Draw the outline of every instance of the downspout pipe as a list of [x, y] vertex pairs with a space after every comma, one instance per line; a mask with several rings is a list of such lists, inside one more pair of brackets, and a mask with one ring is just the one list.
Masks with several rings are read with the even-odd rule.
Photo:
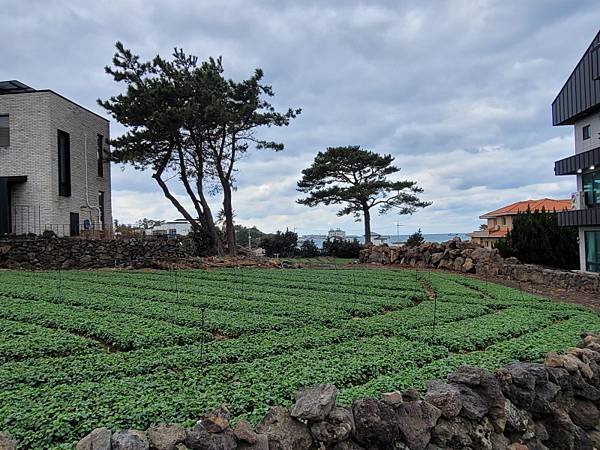
[[89, 198], [89, 191], [88, 170], [87, 147], [87, 133], [84, 136], [84, 155], [85, 177], [85, 199], [87, 208], [91, 211], [93, 209], [97, 210], [98, 214], [98, 224], [101, 225], [101, 211], [99, 206], [91, 206]]

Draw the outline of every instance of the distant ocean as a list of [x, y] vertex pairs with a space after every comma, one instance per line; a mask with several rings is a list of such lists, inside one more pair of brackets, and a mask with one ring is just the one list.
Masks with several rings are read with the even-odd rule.
[[[435, 242], [439, 243], [451, 240], [457, 235], [462, 241], [470, 239], [468, 235], [464, 233], [440, 233], [438, 234], [424, 234], [425, 241], [430, 242]], [[323, 243], [326, 239], [326, 236], [318, 235], [308, 235], [304, 236], [299, 236], [299, 244], [305, 240], [313, 240], [318, 247], [321, 248]], [[385, 241], [386, 243], [394, 245], [398, 241], [402, 243], [410, 236], [407, 234], [402, 234], [400, 235], [384, 235]], [[355, 238], [362, 244], [364, 241], [364, 236], [355, 236], [349, 235], [345, 239], [351, 240]]]

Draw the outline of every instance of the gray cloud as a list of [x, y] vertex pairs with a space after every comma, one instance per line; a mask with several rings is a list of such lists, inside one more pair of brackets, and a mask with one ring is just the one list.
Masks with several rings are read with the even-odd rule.
[[[479, 215], [510, 202], [533, 197], [567, 197], [574, 188], [574, 179], [553, 177], [553, 161], [572, 153], [572, 129], [551, 127], [550, 104], [597, 30], [600, 4], [591, 0], [580, 0], [575, 8], [569, 0], [489, 1], [320, 1], [137, 1], [108, 2], [30, 1], [12, 2], [0, 0], [0, 37], [2, 41], [0, 79], [15, 78], [39, 88], [51, 88], [102, 114], [94, 100], [116, 94], [120, 90], [102, 70], [112, 57], [114, 41], [119, 40], [146, 58], [168, 53], [177, 45], [203, 58], [222, 55], [228, 77], [247, 77], [255, 67], [263, 68], [276, 93], [274, 102], [279, 108], [302, 107], [304, 112], [289, 128], [263, 131], [263, 136], [284, 141], [287, 149], [281, 153], [255, 152], [241, 163], [234, 205], [240, 222], [269, 230], [296, 226], [302, 232], [323, 231], [336, 224], [357, 232], [362, 228], [350, 218], [337, 218], [335, 207], [310, 209], [296, 204], [295, 181], [316, 152], [328, 146], [356, 144], [395, 155], [403, 177], [415, 179], [427, 190], [425, 196], [435, 204], [411, 217], [400, 217], [405, 232], [420, 227], [429, 232], [469, 231], [477, 226]], [[177, 215], [146, 173], [114, 168], [114, 215], [125, 222], [144, 216], [169, 218]], [[393, 233], [397, 216], [375, 218], [374, 230]], [[113, 135], [124, 131], [113, 122]]]

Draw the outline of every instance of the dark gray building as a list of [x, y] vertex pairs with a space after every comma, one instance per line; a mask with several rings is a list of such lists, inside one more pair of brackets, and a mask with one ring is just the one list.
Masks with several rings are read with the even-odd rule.
[[572, 195], [574, 209], [558, 213], [559, 224], [566, 226], [577, 226], [579, 230], [581, 271], [600, 272], [600, 53], [600, 31], [595, 37], [552, 104], [553, 126], [574, 125], [575, 145], [575, 155], [555, 162], [555, 175], [573, 175], [577, 177], [577, 192]]

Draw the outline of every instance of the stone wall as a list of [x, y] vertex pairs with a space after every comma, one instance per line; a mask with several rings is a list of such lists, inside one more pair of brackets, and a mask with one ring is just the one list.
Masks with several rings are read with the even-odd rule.
[[484, 275], [505, 277], [512, 280], [542, 285], [546, 285], [569, 290], [578, 290], [586, 292], [600, 292], [600, 275], [583, 273], [575, 271], [555, 270], [529, 264], [522, 264], [515, 258], [502, 258], [497, 249], [487, 249], [470, 242], [463, 242], [457, 239], [443, 243], [425, 243], [417, 247], [390, 247], [386, 245], [378, 246], [370, 246], [361, 251], [360, 259], [362, 263], [396, 264], [413, 267], [442, 269], [465, 273], [473, 273]]
[[43, 269], [94, 268], [130, 265], [142, 267], [152, 266], [162, 261], [175, 261], [182, 258], [189, 258], [193, 256], [194, 251], [192, 243], [186, 239], [159, 237], [93, 240], [36, 236], [37, 237], [20, 237], [0, 238], [0, 268], [15, 269]]
[[[446, 381], [430, 381], [423, 396], [415, 390], [386, 393], [380, 399], [370, 398], [360, 399], [345, 407], [336, 405], [337, 389], [332, 384], [320, 385], [300, 390], [289, 412], [280, 406], [272, 407], [256, 427], [243, 420], [230, 428], [230, 413], [224, 405], [205, 415], [190, 430], [174, 424], [156, 425], [144, 431], [96, 428], [76, 445], [77, 450], [159, 450], [207, 449], [301, 450], [421, 449], [431, 450], [448, 449], [591, 450], [600, 446], [600, 336], [586, 334], [580, 347], [571, 349], [564, 354], [549, 353], [543, 364], [515, 362], [493, 374], [485, 370], [471, 367], [462, 367], [448, 376]], [[17, 444], [9, 435], [0, 433], [0, 450], [14, 450]]]

